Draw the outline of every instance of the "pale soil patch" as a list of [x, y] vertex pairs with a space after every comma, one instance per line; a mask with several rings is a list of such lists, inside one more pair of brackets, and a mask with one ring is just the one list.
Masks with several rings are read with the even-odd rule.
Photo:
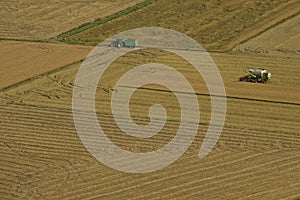
[[0, 41], [0, 52], [1, 56], [0, 61], [0, 88], [3, 88], [13, 84], [49, 71], [69, 64], [83, 59], [87, 56], [92, 47], [61, 44], [37, 43], [26, 42], [6, 41]]

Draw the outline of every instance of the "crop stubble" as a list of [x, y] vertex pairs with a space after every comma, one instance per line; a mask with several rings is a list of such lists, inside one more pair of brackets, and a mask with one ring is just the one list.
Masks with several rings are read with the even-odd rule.
[[64, 44], [36, 43], [28, 42], [6, 41], [0, 41], [0, 52], [1, 56], [0, 61], [0, 89], [4, 88], [19, 82], [33, 77], [64, 66], [74, 62], [77, 62], [85, 58], [91, 49], [91, 47], [76, 45], [72, 46]]
[[143, 1], [141, 0], [106, 1], [75, 1], [71, 2], [66, 0], [60, 1], [55, 0], [50, 2], [46, 1], [40, 1], [36, 0], [19, 2], [19, 1], [6, 0], [0, 2], [1, 11], [0, 14], [2, 16], [0, 19], [0, 38], [28, 39], [35, 40], [48, 39], [56, 36], [64, 32], [77, 27], [82, 24], [91, 22], [97, 19], [106, 17]]
[[111, 36], [118, 33], [132, 28], [143, 27], [159, 27], [170, 28], [186, 34], [202, 44], [207, 50], [214, 51], [228, 51], [238, 44], [256, 35], [273, 25], [275, 25], [284, 19], [299, 12], [300, 8], [298, 2], [293, 0], [289, 1], [284, 0], [274, 1], [270, 0], [264, 1], [248, 1], [244, 0], [226, 1], [200, 1], [196, 0], [190, 1], [178, 1], [171, 3], [166, 0], [160, 0], [147, 7], [114, 20], [68, 37], [65, 41], [94, 45]]
[[[209, 122], [210, 113], [209, 99], [206, 88], [201, 78], [196, 76], [193, 69], [184, 61], [169, 53], [153, 52], [149, 49], [131, 53], [117, 60], [112, 66], [117, 68], [121, 63], [126, 69], [132, 67], [130, 61], [134, 57], [137, 65], [149, 61], [149, 53], [152, 62], [159, 61], [174, 67], [183, 73], [191, 82], [198, 95], [201, 112], [201, 121], [199, 130], [193, 143], [189, 149], [178, 161], [164, 169], [153, 173], [137, 175], [130, 175], [115, 171], [99, 163], [86, 152], [75, 130], [71, 110], [71, 98], [74, 81], [79, 65], [50, 74], [31, 82], [1, 93], [1, 128], [2, 176], [3, 181], [1, 197], [38, 198], [45, 197], [50, 199], [99, 198], [109, 199], [114, 198], [146, 199], [155, 198], [170, 199], [174, 198], [189, 199], [204, 196], [209, 199], [220, 197], [235, 199], [240, 198], [292, 198], [298, 195], [297, 186], [299, 178], [299, 132], [300, 128], [299, 113], [299, 94], [297, 81], [299, 60], [288, 60], [279, 57], [276, 61], [272, 58], [222, 54], [212, 54], [212, 55], [222, 74], [227, 91], [228, 109], [224, 130], [216, 147], [207, 158], [200, 160], [197, 156]], [[114, 124], [110, 115], [109, 101], [114, 83], [122, 71], [114, 72], [106, 74], [98, 86], [96, 98], [99, 121], [111, 140], [122, 148], [135, 152], [144, 152], [156, 150], [170, 141], [176, 132], [179, 122], [174, 96], [166, 92], [156, 91], [159, 87], [151, 85], [151, 90], [141, 89], [132, 98], [132, 115], [142, 124], [148, 121], [148, 106], [156, 99], [160, 98], [170, 112], [166, 128], [154, 138], [135, 140], [122, 133]], [[242, 68], [241, 61], [250, 66], [257, 64], [259, 59], [259, 64], [282, 72], [278, 66], [285, 63], [287, 76], [280, 80], [276, 79], [267, 85], [235, 82]], [[295, 82], [289, 82], [288, 78], [295, 78]], [[265, 102], [258, 102], [257, 99], [270, 100]], [[282, 92], [287, 94], [276, 99]], [[15, 167], [9, 167], [13, 162]], [[88, 122], [83, 120], [83, 125]], [[15, 186], [8, 190], [11, 185]]]
[[[147, 140], [131, 138], [119, 130], [112, 121], [109, 99], [117, 77], [135, 64], [159, 61], [174, 67], [184, 74], [191, 83], [197, 93], [201, 111], [201, 120], [199, 130], [193, 143], [186, 153], [173, 164], [159, 171], [147, 174], [128, 174], [119, 172], [102, 165], [86, 151], [75, 130], [71, 109], [72, 88], [79, 65], [71, 66], [18, 85], [12, 89], [0, 92], [0, 150], [1, 154], [0, 175], [0, 196], [4, 199], [90, 199], [94, 198], [107, 199], [195, 199], [199, 198], [212, 199], [220, 198], [229, 199], [294, 199], [299, 197], [300, 157], [299, 143], [300, 117], [299, 104], [300, 100], [299, 81], [299, 58], [276, 58], [253, 56], [222, 54], [214, 53], [212, 56], [220, 70], [226, 87], [228, 106], [225, 127], [215, 149], [204, 159], [200, 160], [198, 156], [199, 148], [207, 130], [210, 117], [210, 99], [202, 79], [196, 75], [187, 63], [169, 54], [147, 50], [142, 50], [126, 55], [111, 67], [123, 66], [122, 70], [111, 70], [98, 86], [96, 98], [97, 103], [96, 108], [99, 121], [112, 141], [123, 148], [135, 152], [144, 152], [156, 150], [170, 141], [176, 132], [179, 122], [177, 103], [171, 93], [158, 90], [163, 88], [153, 85], [138, 90], [131, 100], [131, 113], [137, 123], [144, 124], [148, 122], [148, 107], [159, 98], [166, 107], [169, 115], [166, 128], [156, 136]], [[245, 10], [254, 6], [253, 14], [263, 13], [256, 28], [249, 26], [253, 31], [249, 35], [258, 33], [267, 18], [276, 14], [277, 18], [272, 18], [274, 23], [290, 13], [284, 12], [294, 7], [295, 1], [279, 1], [270, 6], [273, 1], [265, 1], [258, 5], [253, 5], [244, 1]], [[261, 68], [269, 69], [273, 74], [273, 79], [267, 84], [239, 83], [237, 79], [247, 68]], [[118, 32], [122, 29], [122, 25], [129, 26], [125, 21], [137, 14], [133, 13], [127, 16], [101, 26], [106, 28], [118, 23]], [[228, 49], [236, 44], [221, 40], [215, 43], [206, 44], [209, 49], [219, 48]], [[209, 30], [217, 30], [221, 22], [217, 19], [200, 25]], [[93, 30], [89, 30], [89, 34], [83, 32], [68, 39], [74, 40], [92, 36]], [[182, 31], [201, 41], [193, 31], [198, 26], [189, 26], [193, 29]], [[189, 18], [188, 13], [178, 11], [177, 19]], [[246, 16], [241, 15], [235, 9], [226, 11], [242, 18]], [[231, 8], [231, 2], [221, 2], [224, 8]], [[105, 36], [114, 33], [114, 29], [108, 28]], [[207, 6], [218, 11], [214, 4], [207, 3]], [[163, 4], [167, 1], [160, 1], [151, 7]], [[223, 37], [223, 33], [216, 32], [214, 36]], [[88, 47], [77, 54], [84, 55]], [[245, 39], [238, 39], [236, 34], [234, 41], [240, 41]], [[185, 9], [189, 5], [177, 5]], [[82, 124], [87, 125], [89, 122], [82, 120]], [[178, 20], [167, 20], [168, 24]], [[44, 62], [39, 60], [36, 65], [40, 65]], [[261, 6], [261, 10], [256, 10], [256, 6]], [[94, 42], [100, 38], [90, 38]], [[165, 26], [163, 21], [157, 25]], [[178, 30], [183, 30], [179, 23]], [[140, 23], [135, 20], [134, 26]], [[173, 10], [167, 8], [166, 13]], [[232, 16], [223, 20], [231, 20]], [[281, 6], [274, 10], [277, 4]], [[204, 38], [209, 43], [210, 38]], [[61, 62], [57, 56], [57, 63]], [[228, 31], [226, 28], [219, 31]], [[24, 31], [23, 35], [29, 35]], [[234, 35], [228, 34], [229, 38]], [[136, 62], [132, 63], [133, 57]], [[6, 73], [11, 74], [12, 70]]]
[[275, 27], [250, 40], [245, 43], [239, 45], [232, 51], [236, 52], [240, 52], [250, 54], [265, 55], [275, 57], [285, 55], [285, 57], [294, 57], [299, 59], [300, 55], [300, 48], [299, 50], [300, 42], [300, 23], [299, 25], [300, 17], [299, 13], [298, 15]]

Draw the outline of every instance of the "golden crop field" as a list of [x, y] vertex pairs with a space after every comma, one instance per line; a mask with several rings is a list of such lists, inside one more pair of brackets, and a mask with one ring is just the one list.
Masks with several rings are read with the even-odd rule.
[[[48, 42], [0, 41], [1, 51], [0, 82], [0, 199], [159, 199], [286, 199], [295, 200], [300, 198], [300, 117], [300, 61], [297, 55], [297, 38], [299, 34], [297, 23], [299, 8], [297, 1], [204, 1], [200, 0], [168, 2], [164, 0], [158, 0], [144, 7], [101, 24], [73, 34], [66, 35], [65, 40], [59, 42], [52, 38], [81, 24], [103, 17], [100, 11], [108, 10], [108, 16], [129, 6], [123, 3], [116, 11], [104, 5], [97, 13], [91, 14], [97, 1], [77, 1], [73, 4], [62, 1], [69, 8], [87, 6], [77, 16], [78, 21], [76, 25], [66, 25], [63, 30], [59, 21], [52, 20], [51, 23], [58, 31], [45, 30], [45, 34], [7, 31], [21, 39], [42, 38]], [[129, 104], [130, 114], [134, 122], [140, 125], [146, 125], [150, 123], [149, 110], [153, 104], [160, 104], [166, 109], [167, 117], [164, 126], [156, 135], [146, 138], [133, 137], [122, 130], [117, 125], [111, 109], [111, 98], [119, 89], [114, 87], [123, 74], [137, 66], [148, 63], [161, 63], [176, 69], [189, 81], [195, 92], [200, 108], [200, 121], [198, 130], [192, 144], [180, 158], [171, 164], [159, 170], [147, 173], [127, 173], [108, 167], [98, 160], [86, 149], [75, 126], [72, 103], [73, 91], [77, 86], [75, 80], [83, 59], [94, 46], [88, 46], [126, 29], [145, 25], [171, 28], [187, 34], [207, 48], [218, 52], [209, 52], [221, 73], [226, 92], [227, 110], [225, 122], [221, 135], [216, 145], [205, 158], [199, 159], [199, 151], [207, 132], [211, 117], [211, 98], [204, 80], [186, 60], [170, 52], [156, 49], [137, 49], [122, 56], [113, 62], [105, 72], [96, 87], [95, 108], [98, 121], [110, 141], [122, 149], [130, 152], [141, 153], [157, 151], [167, 145], [175, 136], [181, 122], [180, 107], [174, 93], [165, 87], [154, 84], [149, 84], [137, 89], [131, 97]], [[267, 68], [272, 74], [272, 78], [266, 84], [239, 82], [239, 77], [245, 75], [247, 69]], [[65, 8], [53, 13], [49, 9], [55, 8], [59, 2], [53, 1], [48, 9], [41, 1], [40, 7], [35, 7], [37, 13], [46, 16], [48, 12], [60, 19]], [[295, 52], [286, 57], [271, 50], [275, 45], [280, 45], [286, 30], [290, 30], [283, 48]], [[90, 114], [87, 110], [79, 124], [88, 129]], [[255, 53], [255, 44], [261, 44], [261, 48], [270, 52]], [[121, 1], [100, 1], [106, 5], [120, 5]], [[116, 161], [121, 165], [128, 165], [128, 160], [122, 158]], [[263, 42], [266, 34], [270, 36], [270, 46]], [[12, 10], [15, 6], [6, 2], [6, 10]], [[30, 16], [23, 13], [29, 22], [37, 14]], [[195, 105], [189, 102], [186, 107], [193, 109]], [[243, 48], [253, 49], [253, 53], [245, 52]], [[188, 142], [189, 136], [183, 136], [183, 142]], [[279, 34], [277, 42], [274, 32]], [[38, 21], [46, 26], [48, 22]], [[142, 1], [127, 1], [133, 3]]]
[[268, 54], [271, 56], [278, 56], [278, 54], [285, 54], [288, 56], [293, 57], [298, 56], [299, 59], [300, 51], [299, 47], [300, 45], [300, 28], [299, 23], [300, 19], [300, 15], [296, 15], [298, 16], [292, 18], [284, 23], [277, 26], [267, 31], [255, 38], [247, 42], [237, 46], [235, 50], [237, 51], [241, 51], [244, 53]]
[[0, 2], [1, 9], [0, 14], [0, 38], [32, 39], [34, 40], [47, 39], [54, 37], [61, 33], [77, 27], [82, 24], [91, 22], [97, 19], [100, 19], [141, 2], [143, 0], [106, 1], [103, 0], [99, 1], [94, 1], [90, 0], [86, 1], [75, 1], [71, 2], [67, 0], [59, 1], [58, 0], [52, 1], [41, 1], [35, 0], [18, 2], [20, 1], [6, 0]]
[[65, 40], [72, 42], [74, 41], [86, 44], [97, 44], [104, 39], [122, 31], [133, 28], [142, 27], [161, 27], [170, 28], [186, 34], [202, 44], [207, 50], [216, 51], [224, 51], [229, 50], [241, 42], [257, 34], [265, 29], [298, 12], [300, 8], [298, 1], [290, 0], [284, 0], [272, 1], [274, 0], [258, 1], [237, 0], [231, 1], [204, 1], [200, 0], [184, 1], [176, 1], [170, 4], [168, 0], [160, 0], [145, 8], [121, 17], [117, 19], [73, 35]]
[[0, 64], [1, 71], [0, 78], [0, 89], [8, 86], [41, 74], [57, 68], [62, 67], [71, 63], [77, 62], [85, 58], [91, 49], [91, 47], [81, 46], [73, 46], [62, 44], [38, 43], [29, 42], [7, 41], [0, 41], [0, 55], [1, 53]]
[[[223, 194], [228, 198], [245, 197], [251, 198], [251, 192], [255, 193], [252, 198], [268, 197], [269, 192], [278, 187], [276, 197], [290, 197], [297, 194], [295, 187], [280, 189], [286, 185], [295, 185], [299, 176], [299, 137], [300, 122], [298, 117], [300, 113], [299, 105], [300, 95], [297, 77], [299, 61], [290, 62], [286, 74], [287, 79], [281, 78], [282, 84], [278, 80], [265, 85], [241, 83], [232, 79], [232, 74], [236, 75], [237, 68], [243, 70], [240, 64], [241, 59], [249, 65], [254, 65], [259, 60], [265, 66], [279, 69], [281, 64], [286, 62], [286, 59], [261, 58], [245, 56], [234, 56], [222, 54], [212, 54], [222, 73], [228, 96], [228, 106], [225, 126], [221, 137], [211, 157], [201, 160], [195, 156], [206, 132], [210, 116], [209, 97], [204, 95], [207, 91], [200, 78], [194, 76], [193, 70], [188, 68], [183, 62], [167, 54], [156, 57], [161, 61], [183, 71], [200, 94], [198, 97], [201, 111], [201, 124], [195, 141], [186, 154], [179, 161], [163, 170], [145, 175], [129, 175], [118, 172], [114, 172], [117, 178], [111, 178], [116, 182], [111, 185], [107, 174], [112, 173], [110, 169], [98, 163], [85, 151], [75, 131], [71, 113], [72, 97], [75, 76], [79, 66], [57, 72], [5, 92], [1, 97], [3, 116], [3, 123], [8, 127], [3, 130], [7, 146], [19, 144], [26, 154], [34, 154], [64, 161], [67, 157], [76, 163], [80, 158], [80, 166], [74, 168], [68, 178], [59, 191], [47, 194], [46, 189], [53, 183], [45, 181], [45, 186], [40, 186], [43, 181], [39, 178], [32, 184], [31, 188], [37, 188], [54, 199], [59, 198], [87, 198], [91, 197], [104, 198], [106, 193], [111, 198], [126, 197], [136, 199], [160, 196], [165, 199], [172, 198], [173, 190], [178, 191], [178, 198], [190, 198], [203, 195], [209, 195], [214, 198], [221, 194], [217, 184], [221, 184], [225, 191], [232, 190]], [[161, 103], [169, 110], [168, 119], [172, 121], [155, 137], [147, 139], [138, 139], [126, 136], [118, 129], [112, 118], [109, 106], [110, 102], [110, 95], [107, 91], [121, 72], [115, 71], [114, 75], [105, 77], [97, 92], [97, 108], [99, 120], [104, 129], [114, 143], [128, 150], [135, 152], [144, 152], [159, 149], [172, 139], [178, 127], [178, 109], [174, 108], [174, 95], [165, 95], [158, 91], [137, 91], [132, 103], [132, 115], [136, 117], [140, 123], [148, 122], [147, 109], [154, 103]], [[116, 67], [121, 63], [127, 67], [126, 60], [139, 57], [142, 64], [145, 58], [144, 53], [138, 51], [115, 62]], [[80, 179], [80, 170], [94, 166], [87, 173], [95, 173], [94, 178]], [[54, 173], [59, 174], [70, 173], [68, 169], [60, 169], [58, 165], [55, 169], [50, 166], [48, 174]], [[69, 189], [84, 184], [83, 191]], [[249, 186], [239, 194], [233, 192], [240, 189], [245, 185]], [[203, 186], [207, 184], [214, 186], [208, 191]], [[136, 184], [140, 186], [142, 182], [146, 184], [142, 191]], [[15, 135], [10, 134], [21, 129], [22, 133]], [[19, 122], [17, 119], [24, 115], [29, 115]], [[295, 82], [288, 82], [288, 78], [295, 79]], [[215, 178], [210, 179], [211, 174], [217, 174]], [[173, 182], [179, 178], [184, 182]], [[131, 179], [129, 185], [122, 185]], [[157, 191], [160, 186], [166, 189]], [[61, 182], [55, 177], [53, 181]], [[285, 94], [283, 98], [277, 94]], [[123, 194], [117, 190], [125, 190]], [[130, 187], [134, 192], [128, 192]], [[160, 177], [152, 181], [153, 177]], [[88, 185], [93, 186], [90, 190]]]

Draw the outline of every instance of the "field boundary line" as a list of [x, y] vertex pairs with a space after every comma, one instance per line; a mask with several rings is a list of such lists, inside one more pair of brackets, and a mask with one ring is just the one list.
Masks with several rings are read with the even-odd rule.
[[0, 38], [0, 41], [11, 41], [24, 42], [28, 42], [43, 43], [52, 43], [56, 44], [60, 43], [58, 41], [48, 40], [41, 40], [35, 39], [37, 40], [31, 39], [27, 39], [11, 38]]
[[[223, 98], [234, 99], [242, 100], [255, 101], [269, 103], [280, 104], [293, 105], [300, 106], [300, 103], [293, 102], [279, 101], [270, 100], [262, 99], [257, 99], [244, 97], [232, 96], [222, 96], [218, 95], [210, 94], [196, 92], [194, 93], [198, 96], [206, 96], [210, 97], [211, 96]], [[171, 93], [172, 91], [164, 90], [166, 89], [161, 89], [145, 87], [135, 88], [136, 87], [122, 85], [121, 87], [123, 87], [139, 89], [153, 91], [162, 92]], [[176, 93], [188, 94], [192, 94], [192, 93], [181, 91], [174, 91]]]
[[226, 52], [230, 52], [236, 47], [239, 45], [243, 44], [257, 37], [265, 32], [266, 32], [271, 29], [274, 28], [279, 25], [282, 24], [287, 21], [299, 15], [300, 14], [300, 10], [298, 11], [297, 12], [282, 19], [273, 24], [272, 24], [261, 31], [260, 31], [257, 33], [253, 35], [248, 38], [245, 39], [240, 42], [239, 42], [236, 44], [235, 44], [227, 50], [223, 51]]
[[51, 38], [53, 40], [57, 40], [57, 41], [66, 43], [71, 44], [78, 44], [75, 42], [68, 41], [68, 37], [79, 33], [92, 28], [99, 25], [103, 24], [118, 18], [131, 13], [138, 10], [148, 6], [157, 1], [159, 0], [146, 0], [133, 6], [125, 9], [113, 14], [108, 16], [101, 19], [97, 19], [92, 22], [86, 23], [83, 24], [79, 26], [68, 31], [62, 33], [55, 37]]
[[70, 64], [65, 65], [41, 74], [31, 77], [21, 81], [5, 87], [4, 88], [0, 88], [0, 93], [3, 92], [9, 91], [9, 90], [31, 82], [39, 79], [49, 75], [55, 73], [68, 69], [69, 69], [79, 64], [85, 60], [85, 58], [78, 61], [76, 61]]
[[[67, 43], [61, 42], [57, 40], [50, 38], [52, 39], [32, 39], [16, 38], [6, 38], [0, 37], [0, 41], [8, 41], [23, 42], [34, 43], [38, 43], [55, 44], [56, 44], [78, 45], [74, 43]], [[81, 44], [80, 46], [93, 46], [91, 45]]]

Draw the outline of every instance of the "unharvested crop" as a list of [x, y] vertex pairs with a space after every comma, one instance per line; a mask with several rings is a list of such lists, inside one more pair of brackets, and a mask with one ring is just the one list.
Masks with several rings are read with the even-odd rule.
[[90, 44], [94, 45], [107, 38], [122, 31], [139, 27], [159, 27], [170, 28], [186, 34], [202, 44], [207, 50], [220, 51], [230, 50], [234, 46], [247, 39], [254, 36], [264, 30], [299, 11], [300, 9], [297, 1], [289, 1], [283, 0], [275, 1], [271, 0], [263, 1], [249, 1], [243, 0], [227, 1], [200, 1], [196, 0], [190, 1], [176, 1], [171, 3], [166, 0], [160, 0], [147, 7], [119, 18], [66, 38], [66, 41], [84, 44]]
[[[206, 86], [202, 78], [189, 63], [178, 56], [171, 53], [155, 49], [140, 49], [129, 53], [117, 59], [104, 74], [97, 86], [95, 106], [99, 123], [111, 141], [123, 149], [133, 152], [142, 153], [158, 150], [170, 142], [177, 132], [180, 121], [180, 109], [173, 93], [166, 88], [155, 84], [149, 84], [138, 89], [130, 100], [130, 113], [136, 123], [140, 125], [149, 124], [149, 107], [155, 103], [161, 103], [169, 114], [164, 128], [155, 136], [143, 139], [130, 136], [119, 129], [114, 120], [111, 109], [111, 95], [117, 91], [115, 87], [116, 81], [127, 71], [135, 66], [151, 62], [161, 63], [174, 68], [184, 75], [195, 90], [200, 108], [200, 124], [195, 138], [189, 149], [174, 163], [160, 170], [144, 174], [129, 174], [109, 168], [94, 158], [85, 148], [75, 128], [72, 112], [72, 90], [76, 85], [74, 81], [80, 65], [81, 61], [92, 47], [62, 44], [36, 43], [9, 41], [1, 41], [0, 87], [11, 85], [0, 91], [0, 199], [7, 199], [185, 199], [295, 199], [299, 197], [300, 163], [300, 102], [300, 61], [296, 56], [282, 57], [273, 52], [247, 55], [242, 52], [218, 53], [210, 53], [219, 69], [225, 84], [227, 105], [226, 121], [221, 136], [213, 150], [203, 159], [199, 159], [199, 150], [207, 131], [211, 115], [210, 97]], [[278, 23], [295, 13], [299, 7], [296, 1], [245, 1], [174, 1], [158, 0], [156, 3], [88, 30], [75, 34], [69, 34], [65, 41], [74, 43], [95, 44], [111, 35], [130, 28], [144, 26], [159, 26], [171, 28], [190, 35], [210, 50], [227, 50]], [[7, 5], [3, 12], [17, 12], [8, 10], [21, 8], [18, 16], [24, 16], [24, 21], [33, 22], [31, 30], [27, 24], [19, 24], [24, 28], [2, 25], [0, 31], [6, 37], [12, 37], [29, 39], [50, 37], [102, 15], [94, 15], [88, 8], [99, 3], [85, 4], [86, 8], [79, 9], [85, 0], [60, 8], [68, 1], [60, 1], [48, 9], [35, 8], [33, 3], [18, 3], [15, 7], [13, 1], [3, 1], [0, 5]], [[237, 81], [250, 68], [267, 68], [272, 74], [272, 80], [266, 84], [246, 83]], [[74, 19], [61, 23], [67, 12], [72, 16], [73, 8], [78, 14]], [[284, 23], [279, 26], [279, 41], [289, 26]], [[261, 42], [264, 34], [241, 45], [250, 45]], [[89, 119], [82, 119], [79, 124], [89, 127]], [[49, 30], [48, 24], [60, 26], [58, 30]], [[43, 27], [38, 16], [45, 12]], [[117, 5], [115, 1], [106, 1], [104, 5]], [[36, 28], [36, 22], [40, 25], [37, 30], [42, 32], [27, 32]], [[104, 6], [103, 9], [110, 13], [112, 8]], [[269, 35], [276, 27], [264, 33]], [[292, 44], [284, 47], [291, 51]], [[7, 19], [18, 22], [8, 15]], [[115, 9], [124, 9], [123, 5]], [[31, 10], [37, 11], [28, 15]], [[52, 15], [58, 17], [52, 20]], [[29, 8], [23, 9], [28, 4]], [[127, 1], [133, 3], [138, 1]]]

